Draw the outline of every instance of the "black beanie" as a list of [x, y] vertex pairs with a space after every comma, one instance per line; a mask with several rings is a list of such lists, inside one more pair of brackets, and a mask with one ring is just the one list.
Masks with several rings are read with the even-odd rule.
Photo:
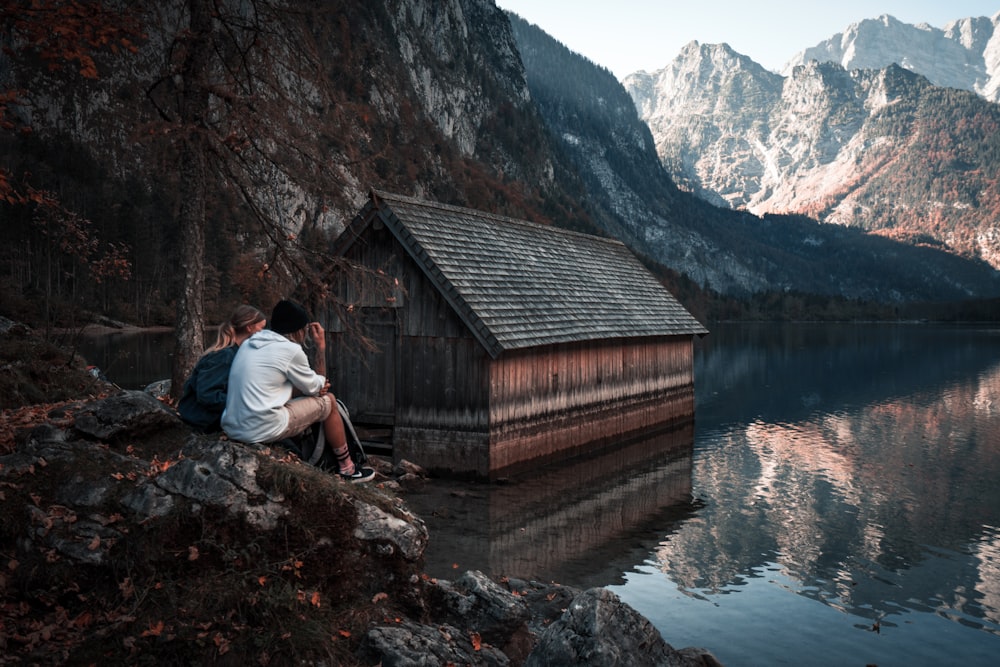
[[296, 332], [305, 327], [309, 322], [309, 318], [307, 312], [299, 305], [291, 301], [283, 300], [277, 303], [274, 308], [270, 320], [270, 329], [275, 332], [281, 334], [287, 334]]

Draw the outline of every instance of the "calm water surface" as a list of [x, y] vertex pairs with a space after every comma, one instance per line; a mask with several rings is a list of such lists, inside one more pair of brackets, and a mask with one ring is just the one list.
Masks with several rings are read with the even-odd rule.
[[[154, 332], [142, 331], [92, 335], [85, 335], [78, 342], [79, 352], [90, 364], [99, 367], [108, 379], [124, 389], [142, 389], [152, 382], [170, 378], [174, 344], [174, 334], [172, 330]], [[214, 342], [214, 333], [210, 342]]]
[[[427, 573], [448, 579], [469, 568], [513, 577], [546, 579], [577, 586], [607, 586], [651, 620], [674, 647], [704, 646], [729, 665], [1000, 665], [1000, 329], [917, 325], [719, 325], [696, 346], [696, 424], [499, 486], [432, 480], [406, 500], [428, 523]], [[146, 350], [122, 354], [126, 341], [115, 341], [99, 364], [120, 385], [133, 388], [169, 375], [170, 335], [138, 344]], [[337, 391], [350, 404], [349, 387]]]
[[673, 643], [708, 646], [727, 664], [917, 665], [1000, 664], [1000, 332], [988, 329], [885, 325], [827, 327], [803, 326], [719, 327], [700, 350], [696, 378], [698, 394], [693, 469], [693, 496], [703, 503], [696, 516], [677, 527], [625, 575], [627, 582], [611, 588], [652, 620]]
[[727, 665], [1000, 665], [1000, 329], [920, 325], [717, 325], [696, 352], [696, 426], [602, 457], [499, 487], [480, 487], [437, 481], [407, 499], [429, 525], [428, 572], [444, 578], [469, 568], [513, 576], [545, 578], [580, 586], [605, 585], [650, 619], [673, 646], [706, 646]]

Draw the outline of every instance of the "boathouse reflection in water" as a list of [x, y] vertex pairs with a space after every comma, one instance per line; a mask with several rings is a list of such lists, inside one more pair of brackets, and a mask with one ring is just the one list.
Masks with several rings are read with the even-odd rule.
[[692, 461], [694, 426], [691, 422], [671, 430], [650, 434], [594, 456], [555, 465], [499, 484], [480, 484], [444, 479], [431, 479], [419, 489], [404, 493], [408, 506], [426, 521], [431, 538], [426, 553], [426, 573], [447, 580], [468, 569], [479, 569], [491, 575], [531, 578], [580, 586], [601, 585], [623, 581], [622, 573], [644, 558], [676, 526], [696, 512], [698, 506], [692, 499]]

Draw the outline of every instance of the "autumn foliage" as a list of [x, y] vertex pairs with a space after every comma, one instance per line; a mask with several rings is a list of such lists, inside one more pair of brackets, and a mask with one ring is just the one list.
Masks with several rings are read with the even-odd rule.
[[[5, 0], [0, 6], [0, 22], [9, 40], [3, 52], [14, 60], [33, 55], [42, 60], [51, 71], [72, 66], [83, 78], [96, 79], [99, 75], [95, 54], [104, 51], [116, 53], [122, 50], [133, 52], [137, 50], [135, 41], [141, 37], [137, 21], [126, 13], [108, 9], [102, 2], [83, 2], [72, 0]], [[15, 90], [0, 90], [0, 130], [13, 131], [18, 125], [9, 118], [9, 107], [16, 105], [23, 91]], [[0, 199], [13, 202], [22, 201], [25, 195], [18, 193], [11, 184], [7, 172], [0, 168]], [[21, 127], [25, 132], [31, 128]]]

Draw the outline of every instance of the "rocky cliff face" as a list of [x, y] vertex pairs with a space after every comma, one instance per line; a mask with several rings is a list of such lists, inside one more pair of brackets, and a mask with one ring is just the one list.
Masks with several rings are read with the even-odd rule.
[[[250, 94], [211, 94], [218, 111], [203, 128], [164, 120], [163, 110], [180, 86], [172, 57], [180, 48], [188, 0], [138, 3], [148, 34], [137, 54], [102, 55], [99, 80], [85, 82], [71, 72], [51, 72], [29, 59], [4, 73], [34, 94], [13, 112], [35, 130], [29, 135], [0, 134], [0, 162], [65, 196], [111, 240], [131, 247], [136, 312], [152, 310], [156, 298], [164, 310], [178, 288], [177, 212], [187, 195], [179, 185], [177, 138], [205, 130], [214, 142], [206, 203], [208, 225], [206, 303], [224, 304], [235, 299], [268, 303], [290, 287], [275, 260], [280, 246], [309, 257], [354, 217], [370, 187], [621, 238], [640, 255], [723, 294], [739, 295], [776, 290], [893, 301], [947, 299], [994, 295], [997, 287], [986, 267], [937, 250], [915, 259], [908, 246], [872, 243], [863, 234], [843, 234], [794, 219], [766, 220], [728, 207], [777, 212], [777, 192], [833, 221], [843, 197], [830, 199], [830, 181], [840, 188], [863, 172], [852, 156], [872, 156], [871, 145], [892, 152], [898, 126], [907, 127], [907, 114], [870, 124], [876, 109], [913, 109], [882, 92], [867, 92], [858, 78], [830, 65], [804, 67], [785, 79], [724, 48], [692, 44], [670, 69], [634, 82], [635, 103], [610, 73], [513, 21], [489, 0], [358, 2], [339, 0], [272, 15], [268, 33], [298, 70], [265, 70], [261, 80], [286, 94], [287, 105]], [[0, 255], [44, 246], [30, 213], [0, 231]], [[954, 165], [979, 164], [976, 155], [948, 157]], [[228, 105], [244, 114], [239, 124], [220, 111]], [[850, 206], [861, 211], [884, 208], [857, 199]], [[280, 170], [257, 159], [288, 159]], [[258, 223], [263, 217], [278, 223], [280, 234]], [[243, 3], [220, 3], [219, 8], [239, 13]], [[692, 190], [726, 209], [711, 205], [683, 190]], [[41, 273], [46, 265], [40, 255], [32, 260]], [[281, 3], [261, 2], [255, 7], [277, 9]], [[948, 200], [944, 212], [962, 212]]]
[[953, 21], [941, 29], [924, 24], [912, 25], [901, 22], [887, 14], [874, 19], [867, 19], [851, 25], [844, 31], [795, 55], [782, 69], [783, 76], [791, 75], [795, 67], [813, 61], [838, 63], [847, 70], [864, 69], [882, 69], [894, 64], [924, 76], [934, 85], [972, 91], [993, 102], [1000, 101], [1000, 34], [997, 28], [1000, 17], [1000, 11], [992, 17], [972, 17]]
[[648, 123], [664, 166], [679, 185], [718, 205], [737, 208], [745, 204], [747, 197], [760, 190], [769, 159], [762, 151], [772, 131], [767, 111], [781, 99], [783, 79], [724, 45], [705, 45], [691, 41], [671, 64], [655, 73], [640, 72], [629, 76], [624, 82], [641, 116]]
[[[323, 192], [308, 189], [315, 179], [284, 179], [262, 167], [259, 187], [280, 201], [274, 215], [298, 221], [298, 230], [318, 224], [334, 232], [353, 217], [370, 187], [468, 201], [470, 175], [456, 164], [465, 160], [486, 181], [514, 178], [552, 189], [555, 169], [548, 140], [531, 103], [523, 71], [505, 15], [489, 0], [405, 1], [380, 3], [330, 2], [320, 10], [289, 12], [284, 22], [270, 24], [271, 37], [282, 49], [288, 71], [259, 73], [257, 84], [278, 82], [290, 103], [285, 110], [264, 106], [266, 96], [255, 93], [254, 108], [273, 129], [303, 124], [326, 149], [327, 167], [337, 175]], [[180, 85], [174, 56], [187, 21], [186, 0], [134, 4], [145, 35], [136, 54], [100, 55], [100, 79], [83, 81], [70, 69], [50, 71], [43, 67], [24, 67], [4, 73], [8, 80], [35, 92], [12, 112], [44, 142], [62, 139], [74, 142], [120, 176], [145, 178], [154, 189], [172, 167], [156, 138], [179, 130], [154, 126]], [[536, 160], [524, 161], [520, 145], [530, 142], [536, 147]], [[227, 126], [222, 114], [211, 118], [212, 129]], [[234, 92], [219, 85], [217, 104]], [[223, 3], [221, 11], [237, 12], [239, 3]], [[295, 195], [275, 197], [274, 193], [294, 191]]]
[[[1000, 268], [995, 214], [1000, 197], [998, 186], [983, 174], [994, 173], [998, 166], [993, 137], [1000, 117], [996, 105], [972, 94], [936, 87], [919, 75], [895, 65], [874, 69], [846, 69], [840, 64], [801, 57], [808, 62], [790, 67], [784, 77], [767, 71], [725, 46], [691, 44], [667, 67], [657, 72], [632, 74], [623, 82], [651, 129], [664, 165], [678, 183], [708, 201], [761, 215], [767, 213], [803, 214], [825, 222], [857, 227], [908, 242], [929, 243], [961, 255], [983, 259]], [[899, 58], [913, 66], [935, 61], [935, 75], [953, 81], [959, 72], [971, 73], [970, 60], [984, 61], [993, 41], [990, 21], [971, 19], [951, 25], [949, 35], [965, 36], [964, 42], [929, 29], [908, 27], [884, 18], [892, 40], [881, 40], [886, 33], [860, 23], [850, 35], [816, 48], [853, 66], [872, 63], [909, 45], [913, 59]], [[966, 79], [967, 86], [984, 92], [993, 85], [984, 65]], [[973, 59], [964, 43], [980, 54]], [[916, 57], [923, 47], [932, 55]]]

